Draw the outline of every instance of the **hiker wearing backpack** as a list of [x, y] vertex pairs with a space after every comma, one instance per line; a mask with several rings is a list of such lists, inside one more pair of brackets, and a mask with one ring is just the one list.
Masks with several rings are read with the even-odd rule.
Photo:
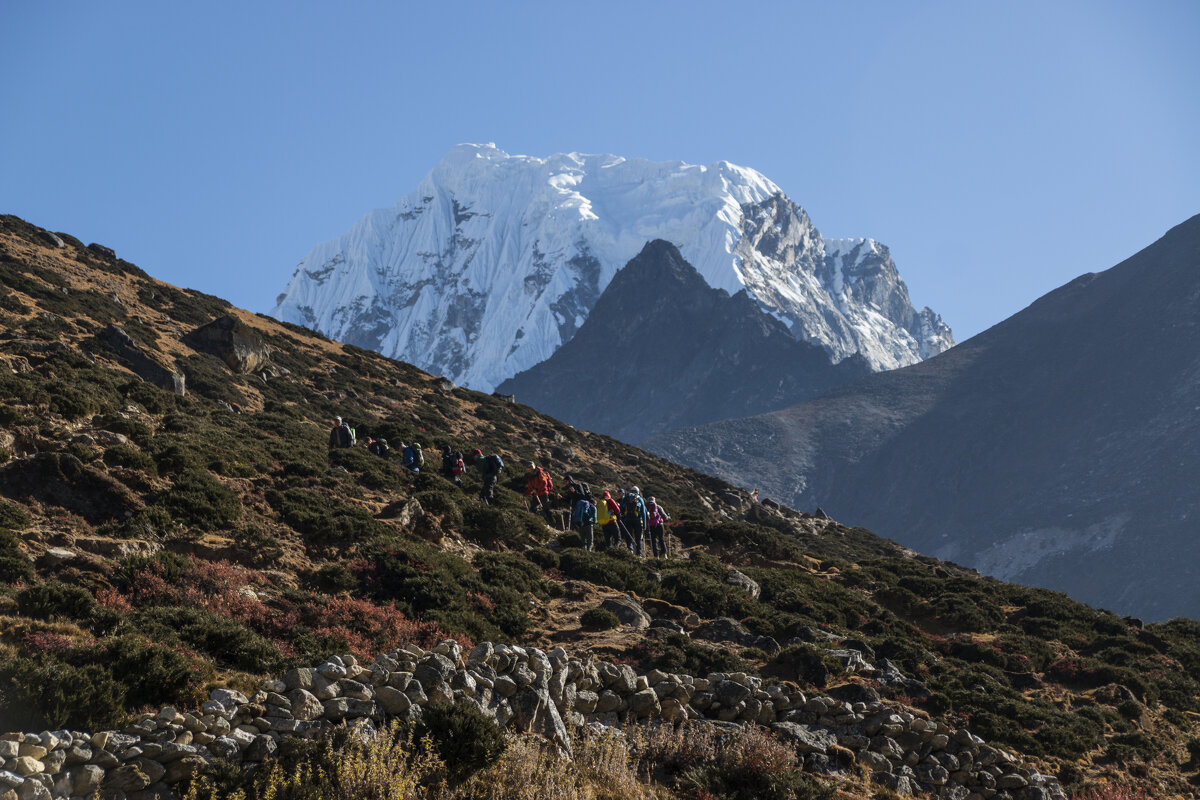
[[645, 504], [641, 497], [639, 488], [635, 486], [625, 495], [621, 508], [621, 522], [625, 525], [634, 544], [634, 552], [640, 557], [643, 551], [643, 533], [646, 527], [646, 509]]
[[665, 524], [670, 518], [666, 511], [659, 506], [654, 497], [649, 497], [645, 503], [646, 519], [652, 552], [654, 557], [659, 558], [666, 557], [667, 552], [665, 541]]
[[472, 451], [472, 462], [480, 472], [483, 482], [482, 488], [479, 496], [482, 502], [489, 505], [494, 505], [494, 487], [504, 466], [503, 461], [499, 455], [493, 454], [485, 457], [478, 448]]
[[621, 524], [620, 519], [621, 508], [609, 491], [605, 491], [599, 503], [596, 504], [597, 514], [597, 521], [604, 535], [606, 548], [611, 547], [617, 547], [623, 539], [630, 552], [633, 552], [633, 542], [628, 533]]
[[386, 439], [381, 438], [377, 440], [373, 440], [368, 443], [368, 451], [375, 455], [387, 459], [390, 455], [390, 448]]
[[579, 530], [584, 549], [591, 552], [594, 548], [594, 526], [597, 520], [597, 506], [590, 498], [580, 497], [574, 506], [572, 512], [572, 526]]
[[452, 452], [449, 445], [442, 445], [441, 463], [439, 474], [448, 480], [454, 480], [452, 456]]
[[414, 443], [410, 445], [406, 445], [402, 443], [402, 460], [401, 465], [415, 473], [419, 473], [421, 468], [424, 464], [424, 458], [420, 443]]
[[524, 495], [530, 498], [530, 510], [536, 513], [540, 511], [546, 519], [549, 525], [554, 526], [550, 508], [550, 496], [553, 489], [553, 482], [548, 471], [539, 467], [533, 462], [529, 462], [528, 478], [527, 485]]
[[355, 442], [354, 432], [347, 423], [343, 421], [342, 417], [337, 416], [329, 436], [329, 450], [350, 448], [354, 446]]
[[567, 506], [573, 512], [579, 500], [584, 499], [594, 503], [590, 487], [587, 483], [575, 480], [573, 476], [569, 475], [567, 477], [568, 492], [566, 498]]

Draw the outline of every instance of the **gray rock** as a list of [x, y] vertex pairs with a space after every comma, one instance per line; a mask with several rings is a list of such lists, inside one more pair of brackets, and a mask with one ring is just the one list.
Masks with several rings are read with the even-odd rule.
[[830, 731], [822, 729], [814, 729], [802, 724], [787, 722], [780, 722], [770, 726], [775, 735], [793, 746], [802, 753], [819, 752], [824, 753], [837, 743], [837, 737]]
[[628, 702], [629, 710], [639, 717], [651, 717], [658, 716], [661, 712], [662, 708], [657, 694], [652, 689], [647, 689], [635, 693], [629, 697]]
[[761, 590], [758, 584], [750, 578], [736, 569], [730, 568], [726, 580], [726, 582], [742, 591], [753, 599], [757, 599], [760, 595]]
[[320, 699], [310, 692], [303, 688], [293, 688], [287, 696], [291, 706], [291, 716], [297, 720], [314, 720], [320, 718], [324, 712], [324, 707]]
[[569, 734], [547, 690], [530, 688], [522, 690], [510, 700], [514, 716], [511, 723], [520, 731], [539, 733], [570, 754], [571, 750]]
[[391, 686], [382, 686], [377, 691], [377, 698], [381, 706], [386, 713], [396, 715], [405, 713], [412, 705], [410, 698], [403, 692]]
[[103, 782], [104, 792], [123, 792], [128, 793], [143, 790], [151, 784], [149, 777], [142, 771], [136, 763], [129, 763], [116, 768], [108, 772]]
[[248, 761], [262, 761], [274, 755], [278, 749], [278, 745], [274, 738], [265, 734], [257, 736], [246, 749], [244, 756]]
[[505, 698], [512, 697], [516, 692], [518, 688], [517, 682], [511, 677], [507, 675], [499, 675], [494, 682], [494, 689], [496, 693]]
[[90, 764], [85, 764], [70, 768], [69, 774], [71, 785], [71, 794], [78, 796], [87, 797], [99, 790], [105, 775], [104, 769]]
[[731, 618], [718, 618], [702, 625], [692, 632], [693, 637], [721, 643], [727, 642], [747, 646], [752, 644], [757, 637], [737, 621]]
[[648, 628], [651, 622], [650, 616], [644, 611], [639, 603], [630, 596], [607, 598], [602, 602], [600, 607], [616, 615], [623, 625], [626, 625], [638, 630]]
[[227, 709], [248, 703], [249, 701], [245, 695], [237, 691], [228, 689], [214, 689], [210, 694], [210, 700], [219, 703]]
[[219, 318], [186, 334], [181, 340], [195, 349], [218, 357], [235, 373], [246, 374], [259, 371], [266, 367], [271, 354], [271, 348], [265, 344], [258, 332], [239, 318], [231, 314]]
[[414, 677], [424, 685], [433, 682], [448, 682], [455, 671], [455, 664], [446, 656], [439, 653], [432, 653], [420, 662], [414, 670]]

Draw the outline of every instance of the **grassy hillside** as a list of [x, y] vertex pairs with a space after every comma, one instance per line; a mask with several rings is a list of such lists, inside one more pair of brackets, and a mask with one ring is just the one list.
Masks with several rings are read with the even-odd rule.
[[[367, 657], [407, 641], [428, 645], [446, 637], [568, 647], [672, 671], [747, 670], [819, 689], [856, 682], [1031, 757], [1071, 789], [1099, 780], [1130, 781], [1155, 797], [1189, 793], [1200, 766], [1200, 624], [1185, 619], [1149, 626], [1077, 604], [1060, 594], [1005, 584], [905, 550], [866, 531], [750, 500], [747, 493], [607, 438], [579, 431], [524, 407], [450, 385], [412, 367], [157, 281], [103, 249], [2, 216], [0, 242], [0, 730], [114, 727], [139, 710], [164, 704], [195, 706], [212, 686], [248, 687], [262, 677], [336, 653]], [[554, 530], [522, 506], [523, 461], [546, 465], [561, 486], [570, 473], [598, 488], [638, 485], [670, 510], [676, 558], [639, 560], [621, 552], [584, 553], [575, 534]], [[666, 615], [738, 619], [764, 646], [716, 646], [666, 628], [599, 630], [580, 622], [602, 599], [628, 592]], [[190, 332], [230, 314], [271, 350], [246, 374], [185, 342]], [[507, 463], [494, 508], [476, 501], [479, 479], [471, 470], [463, 490], [434, 473], [441, 445], [500, 453]], [[430, 467], [416, 475], [363, 449], [326, 450], [333, 416], [344, 416], [359, 433], [424, 444]], [[891, 661], [913, 681], [901, 688], [847, 673], [831, 647], [851, 648]], [[137, 377], [148, 362], [187, 378], [182, 396]], [[762, 587], [757, 599], [726, 581], [733, 566]], [[702, 796], [658, 774], [668, 793]], [[113, 334], [113, 324], [129, 335], [140, 359]]]

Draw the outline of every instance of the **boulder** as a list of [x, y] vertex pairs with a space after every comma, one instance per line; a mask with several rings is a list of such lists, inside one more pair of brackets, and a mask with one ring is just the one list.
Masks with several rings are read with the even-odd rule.
[[607, 598], [601, 603], [601, 608], [614, 614], [622, 623], [635, 629], [644, 629], [650, 626], [651, 618], [642, 608], [640, 604], [629, 595], [623, 597]]
[[257, 330], [246, 324], [239, 318], [231, 314], [219, 318], [186, 334], [182, 339], [184, 343], [197, 350], [218, 357], [235, 373], [246, 374], [260, 371], [266, 367], [271, 355], [271, 348], [265, 344]]
[[726, 578], [727, 583], [742, 591], [752, 599], [757, 599], [760, 595], [761, 590], [758, 584], [743, 573], [735, 569], [730, 568]]
[[186, 380], [184, 375], [165, 366], [153, 358], [120, 327], [110, 323], [98, 336], [99, 341], [111, 348], [116, 354], [136, 375], [144, 380], [179, 396], [186, 395]]
[[731, 618], [717, 618], [698, 627], [693, 633], [693, 637], [721, 643], [727, 642], [747, 646], [753, 643], [757, 637], [738, 621]]

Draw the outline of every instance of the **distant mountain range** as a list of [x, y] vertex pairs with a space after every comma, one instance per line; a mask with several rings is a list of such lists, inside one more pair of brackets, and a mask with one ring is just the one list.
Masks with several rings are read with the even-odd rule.
[[1104, 273], [1083, 275], [991, 329], [930, 360], [895, 371], [870, 375], [807, 403], [771, 413], [663, 434], [646, 443], [657, 453], [804, 508], [820, 506], [836, 518], [876, 530], [922, 552], [968, 565], [1005, 580], [1056, 588], [1086, 602], [1153, 619], [1200, 614], [1200, 220], [1199, 215], [1172, 229], [1158, 242]]
[[724, 290], [711, 288], [672, 243], [657, 239], [618, 271], [575, 336], [543, 362], [500, 384], [499, 391], [574, 425], [632, 442], [672, 429], [777, 409], [814, 397], [822, 391], [869, 373], [871, 368], [859, 354], [833, 365], [821, 346], [796, 339], [785, 324], [763, 310], [744, 289], [731, 296]]
[[487, 390], [547, 359], [579, 330], [616, 272], [654, 238], [675, 244], [710, 287], [735, 294], [744, 288], [758, 307], [779, 319], [796, 339], [820, 346], [832, 364], [858, 354], [874, 371], [911, 364], [954, 345], [950, 330], [931, 309], [915, 310], [887, 248], [869, 239], [825, 240], [801, 208], [761, 173], [722, 161], [709, 166], [627, 159], [611, 155], [560, 154], [544, 158], [511, 156], [492, 145], [462, 145], [455, 148], [396, 207], [371, 212], [341, 238], [317, 246], [299, 265], [272, 312], [277, 318], [307, 326], [339, 340], [402, 359], [476, 389]]

